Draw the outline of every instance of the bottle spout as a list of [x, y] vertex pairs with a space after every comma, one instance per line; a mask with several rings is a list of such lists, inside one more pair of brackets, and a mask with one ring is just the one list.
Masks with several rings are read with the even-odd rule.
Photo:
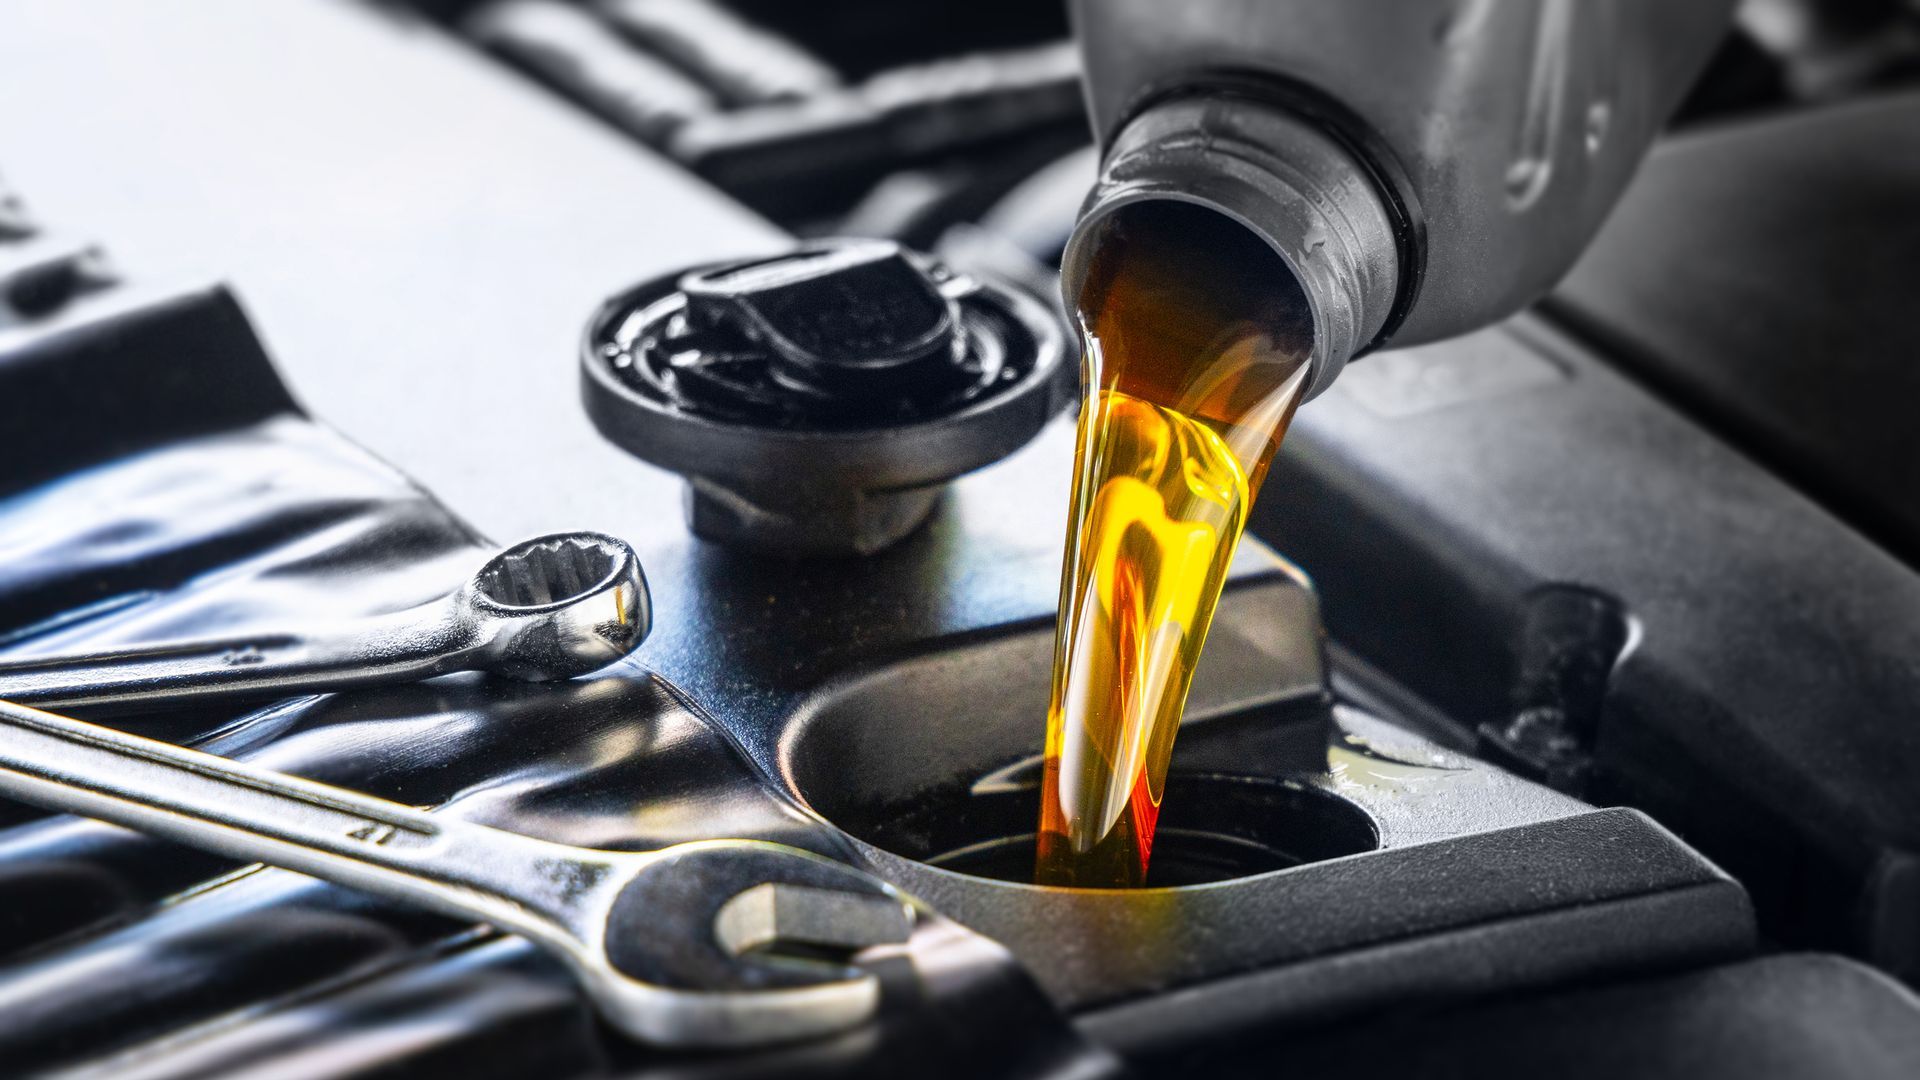
[[1125, 229], [1128, 217], [1144, 204], [1171, 200], [1208, 208], [1256, 235], [1278, 255], [1306, 299], [1312, 323], [1312, 350], [1306, 395], [1309, 399], [1329, 387], [1350, 358], [1372, 345], [1387, 323], [1399, 287], [1401, 254], [1391, 212], [1361, 161], [1326, 132], [1282, 110], [1247, 98], [1195, 95], [1155, 104], [1128, 123], [1113, 141], [1066, 248], [1062, 265], [1062, 287], [1068, 312], [1078, 312], [1095, 252], [1111, 229]]

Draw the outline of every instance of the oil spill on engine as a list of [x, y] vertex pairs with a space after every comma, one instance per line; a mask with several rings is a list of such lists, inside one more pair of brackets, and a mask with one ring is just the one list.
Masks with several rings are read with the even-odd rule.
[[1136, 887], [1145, 883], [1172, 748], [1196, 663], [1248, 511], [1304, 390], [1312, 345], [1311, 317], [1300, 287], [1279, 256], [1252, 232], [1210, 209], [1177, 201], [1144, 201], [1121, 207], [1099, 224], [1089, 268], [1075, 303], [1083, 338], [1082, 396], [1049, 711], [1035, 878], [1039, 884], [1087, 887]]

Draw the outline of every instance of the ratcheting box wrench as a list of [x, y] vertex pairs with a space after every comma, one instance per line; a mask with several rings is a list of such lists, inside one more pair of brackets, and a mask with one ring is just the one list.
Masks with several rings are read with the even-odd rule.
[[101, 715], [238, 697], [288, 696], [423, 679], [464, 670], [480, 670], [528, 681], [565, 680], [597, 670], [631, 653], [648, 634], [651, 616], [649, 593], [637, 556], [625, 542], [595, 532], [546, 535], [513, 545], [489, 559], [469, 581], [446, 597], [398, 612], [314, 628], [311, 632], [261, 635], [167, 643], [80, 655], [46, 657], [0, 664], [0, 699], [49, 708], [85, 707]]
[[548, 842], [419, 810], [0, 700], [0, 793], [42, 807], [91, 817], [245, 861], [263, 862], [521, 934], [565, 962], [600, 1011], [616, 1027], [645, 1042], [682, 1047], [750, 1046], [830, 1034], [860, 1024], [876, 1009], [880, 987], [873, 973], [823, 957], [906, 940], [913, 924], [912, 908], [893, 888], [847, 865], [790, 847], [746, 840], [699, 841], [648, 852], [599, 851]]

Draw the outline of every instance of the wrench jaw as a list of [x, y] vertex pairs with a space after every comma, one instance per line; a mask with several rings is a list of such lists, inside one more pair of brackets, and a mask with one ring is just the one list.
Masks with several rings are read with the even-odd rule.
[[456, 596], [487, 644], [479, 666], [492, 673], [526, 681], [554, 681], [574, 678], [608, 666], [633, 652], [651, 631], [650, 593], [637, 555], [623, 540], [597, 533], [576, 532], [538, 537], [513, 545], [488, 561]]
[[849, 964], [854, 953], [874, 946], [904, 943], [914, 927], [907, 899], [891, 887], [845, 864], [781, 845], [727, 839], [683, 844], [658, 851], [615, 897], [608, 910], [603, 941], [588, 954], [606, 957], [603, 1008], [616, 1025], [647, 1042], [672, 1047], [737, 1048], [823, 1037], [855, 1027], [872, 1017], [881, 997], [878, 978]]

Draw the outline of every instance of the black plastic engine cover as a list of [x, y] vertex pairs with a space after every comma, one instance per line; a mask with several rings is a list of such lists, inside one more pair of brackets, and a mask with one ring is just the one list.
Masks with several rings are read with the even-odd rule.
[[1920, 135], [1920, 93], [1907, 93], [1676, 138], [1651, 158], [1593, 247], [1553, 297], [1551, 310], [1608, 347], [1628, 369], [1911, 564], [1920, 564], [1920, 330]]
[[1258, 510], [1257, 530], [1316, 574], [1335, 634], [1472, 726], [1505, 717], [1513, 710], [1527, 597], [1545, 585], [1573, 585], [1613, 596], [1627, 616], [1631, 637], [1584, 750], [1598, 774], [1589, 794], [1642, 807], [1712, 854], [1753, 890], [1765, 929], [1787, 941], [1847, 949], [1910, 980], [1920, 978], [1920, 733], [1913, 714], [1920, 692], [1920, 429], [1912, 421], [1920, 341], [1911, 298], [1920, 268], [1920, 98], [1912, 94], [1693, 134], [1661, 148], [1589, 255], [1545, 308], [1576, 335], [1533, 317], [1456, 343], [1367, 359], [1301, 418]]
[[1841, 521], [1615, 372], [1600, 358], [1536, 319], [1526, 319], [1463, 340], [1366, 359], [1300, 415], [1255, 510], [1255, 528], [1316, 578], [1334, 637], [1469, 725], [1508, 716], [1528, 596], [1548, 585], [1575, 585], [1616, 597], [1632, 628], [1587, 751], [1596, 768], [1590, 796], [1644, 808], [1735, 873], [1755, 895], [1764, 930], [1789, 942], [1844, 948], [1910, 978], [1920, 972], [1920, 744], [1911, 704], [1920, 698], [1920, 577]]
[[1896, 1080], [1910, 1076], [1920, 1051], [1914, 996], [1878, 972], [1832, 956], [1790, 954], [1674, 977], [1625, 983], [1548, 999], [1512, 1000], [1470, 1013], [1448, 1012], [1376, 1020], [1279, 1042], [1257, 1039], [1163, 1059], [1155, 1064], [1174, 1075], [1269, 1075], [1281, 1059], [1296, 1076], [1404, 1075], [1441, 1080], [1530, 1080], [1547, 1075], [1564, 1080], [1693, 1080], [1704, 1075], [1764, 1078], [1842, 1076], [1860, 1080]]

